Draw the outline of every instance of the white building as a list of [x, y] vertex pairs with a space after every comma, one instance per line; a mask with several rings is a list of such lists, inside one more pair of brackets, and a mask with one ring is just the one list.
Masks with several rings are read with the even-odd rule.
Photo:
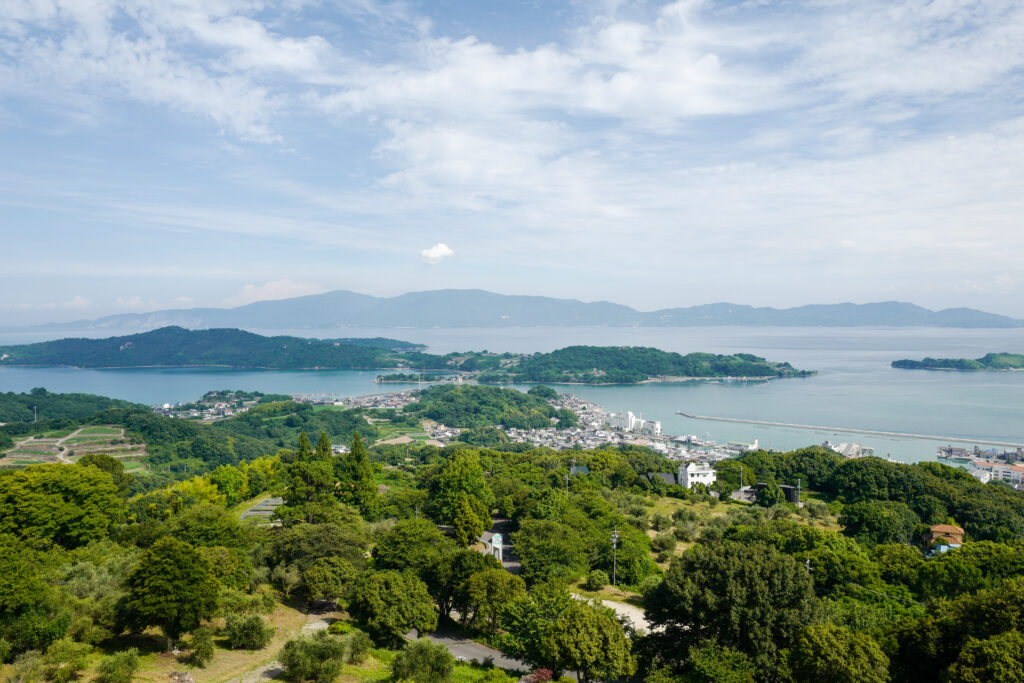
[[689, 464], [679, 466], [678, 475], [678, 479], [679, 485], [687, 488], [691, 488], [696, 484], [703, 484], [709, 487], [715, 483], [717, 479], [717, 474], [714, 468], [706, 463], [687, 463]]
[[984, 472], [989, 474], [989, 480], [1000, 480], [1015, 486], [1019, 486], [1024, 485], [1024, 465], [1014, 465], [1002, 463], [986, 462], [975, 462], [976, 469], [970, 473], [980, 480], [985, 481], [982, 477]]
[[627, 411], [626, 413], [622, 414], [613, 413], [609, 415], [608, 423], [613, 428], [620, 429], [624, 431], [633, 431], [636, 426], [638, 419], [631, 411]]
[[652, 436], [661, 436], [661, 425], [660, 421], [655, 421], [639, 420], [635, 426], [635, 429], [641, 433]]

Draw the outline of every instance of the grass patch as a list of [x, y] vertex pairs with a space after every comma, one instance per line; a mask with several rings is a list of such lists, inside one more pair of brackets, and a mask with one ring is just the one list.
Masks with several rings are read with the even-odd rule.
[[602, 589], [598, 591], [590, 591], [583, 588], [584, 579], [579, 579], [569, 585], [571, 592], [593, 599], [602, 600], [600, 601], [609, 600], [620, 603], [629, 604], [638, 607], [643, 608], [642, 597], [639, 593], [629, 591], [617, 586], [606, 586]]
[[74, 432], [74, 429], [67, 429], [63, 430], [55, 430], [44, 433], [38, 436], [41, 438], [50, 439], [60, 439], [70, 435]]
[[85, 427], [80, 430], [79, 434], [84, 435], [100, 435], [119, 436], [123, 434], [123, 430], [116, 428], [100, 426], [93, 426], [91, 427]]
[[20, 448], [9, 452], [9, 455], [29, 455], [52, 456], [57, 456], [57, 450], [47, 450], [25, 449], [20, 449]]
[[76, 436], [65, 440], [63, 444], [70, 445], [80, 445], [107, 444], [111, 443], [111, 438], [104, 436]]

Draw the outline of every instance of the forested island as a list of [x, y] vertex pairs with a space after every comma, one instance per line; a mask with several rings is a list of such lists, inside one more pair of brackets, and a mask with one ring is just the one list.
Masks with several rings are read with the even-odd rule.
[[905, 369], [944, 370], [969, 371], [990, 370], [996, 371], [1024, 370], [1024, 354], [1000, 353], [990, 353], [978, 359], [936, 359], [927, 357], [921, 361], [905, 359], [893, 361], [890, 365], [894, 368]]
[[[733, 377], [763, 378], [808, 376], [814, 372], [794, 369], [788, 362], [773, 362], [750, 354], [718, 355], [707, 353], [679, 354], [646, 347], [610, 347], [574, 346], [547, 353], [524, 354], [469, 351], [442, 355], [424, 353], [418, 345], [389, 339], [352, 340], [319, 340], [285, 336], [267, 337], [235, 329], [187, 330], [176, 326], [140, 334], [102, 339], [66, 339], [0, 348], [0, 365], [43, 366], [66, 366], [91, 368], [162, 367], [221, 367], [280, 369], [391, 369], [458, 373], [483, 383], [560, 382], [596, 384], [607, 383], [635, 383], [656, 379], [675, 379]], [[404, 372], [380, 376], [380, 381], [417, 381], [414, 373]]]
[[[120, 458], [95, 452], [66, 463], [0, 468], [0, 674], [15, 682], [167, 680], [168, 674], [191, 669], [196, 678], [242, 679], [275, 659], [288, 681], [410, 680], [420, 682], [510, 683], [527, 673], [534, 682], [556, 680], [569, 671], [580, 681], [788, 683], [1017, 680], [1024, 643], [1024, 494], [1002, 483], [980, 483], [962, 470], [935, 463], [907, 465], [874, 458], [846, 459], [818, 446], [786, 453], [756, 452], [718, 463], [716, 484], [686, 489], [645, 474], [673, 471], [677, 464], [646, 448], [630, 446], [561, 451], [505, 443], [497, 447], [376, 443], [391, 430], [426, 418], [478, 426], [535, 414], [550, 423], [548, 387], [529, 394], [476, 385], [433, 387], [404, 411], [321, 408], [282, 400], [256, 404], [242, 415], [209, 425], [169, 418], [97, 397], [36, 392], [7, 398], [7, 404], [41, 403], [47, 415], [0, 427], [8, 439], [80, 429], [121, 430], [151, 453], [146, 469], [129, 472]], [[423, 637], [441, 628], [483, 651], [512, 658], [507, 669], [457, 660], [443, 642]], [[507, 535], [519, 572], [511, 573], [478, 540], [492, 527]], [[729, 498], [741, 481], [764, 483], [753, 505]], [[963, 544], [935, 553], [934, 529], [963, 533]], [[802, 482], [802, 508], [787, 502], [779, 485]], [[320, 619], [327, 627], [315, 633], [304, 627]], [[269, 517], [246, 517], [252, 509], [269, 509]], [[339, 456], [331, 446], [341, 441], [350, 447]]]

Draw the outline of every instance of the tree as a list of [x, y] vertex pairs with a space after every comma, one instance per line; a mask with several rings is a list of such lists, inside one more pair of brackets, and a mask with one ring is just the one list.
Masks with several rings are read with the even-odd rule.
[[302, 571], [302, 582], [308, 599], [311, 603], [318, 600], [336, 600], [344, 596], [358, 571], [347, 561], [336, 557], [323, 557], [315, 560]]
[[779, 650], [793, 643], [800, 628], [811, 619], [814, 601], [811, 576], [793, 559], [764, 544], [744, 544], [726, 541], [712, 545], [699, 544], [674, 560], [663, 582], [645, 596], [648, 620], [656, 631], [652, 636], [666, 653], [681, 653], [703, 640], [715, 639], [723, 645], [736, 648], [759, 660], [767, 661]]
[[315, 451], [314, 458], [317, 460], [330, 461], [333, 457], [333, 452], [330, 439], [325, 431], [321, 431]]
[[564, 524], [550, 520], [527, 519], [521, 522], [519, 531], [513, 535], [513, 543], [521, 559], [523, 576], [526, 581], [531, 583], [544, 580], [563, 570], [569, 575], [581, 575], [587, 570], [589, 552], [584, 539], [576, 530]]
[[361, 520], [355, 512], [349, 508], [354, 519], [344, 525], [332, 523], [316, 524], [301, 523], [284, 529], [275, 536], [270, 549], [270, 555], [275, 565], [288, 564], [295, 564], [302, 568], [310, 565], [319, 558], [334, 557], [345, 560], [357, 568], [365, 565], [364, 553], [367, 543], [366, 533]]
[[495, 557], [469, 549], [457, 548], [450, 544], [443, 547], [438, 562], [426, 568], [422, 577], [427, 585], [429, 591], [436, 601], [439, 614], [446, 615], [456, 608], [465, 613], [467, 581], [475, 574], [489, 569], [502, 569]]
[[266, 624], [262, 617], [256, 614], [244, 616], [236, 614], [231, 614], [226, 618], [225, 631], [229, 648], [234, 649], [257, 650], [267, 646], [273, 637], [274, 629]]
[[278, 655], [278, 659], [282, 665], [284, 678], [297, 683], [307, 681], [318, 683], [331, 683], [340, 673], [344, 663], [345, 651], [345, 642], [330, 635], [325, 631], [320, 631], [309, 637], [289, 640]]
[[442, 535], [433, 523], [425, 519], [406, 519], [399, 522], [379, 539], [373, 550], [374, 567], [378, 569], [412, 570], [421, 577], [427, 576], [429, 570], [438, 564], [445, 549], [452, 546], [451, 541]]
[[0, 534], [10, 534], [39, 549], [46, 549], [55, 544], [68, 548], [74, 548], [104, 537], [112, 523], [122, 517], [122, 503], [110, 475], [96, 467], [69, 467], [59, 464], [44, 464], [4, 473], [0, 480]]
[[845, 506], [838, 522], [844, 526], [844, 534], [854, 537], [860, 542], [869, 545], [884, 543], [909, 543], [921, 519], [904, 503], [896, 501], [881, 501], [870, 500], [855, 503]]
[[157, 626], [161, 628], [168, 640], [168, 651], [172, 650], [175, 642], [182, 634], [198, 627], [202, 620], [212, 617], [216, 611], [219, 586], [208, 563], [191, 545], [170, 537], [162, 537], [146, 552], [126, 582], [127, 594], [124, 606], [127, 620], [133, 627]]
[[379, 513], [379, 506], [378, 491], [372, 467], [367, 455], [365, 447], [359, 434], [354, 432], [349, 453], [345, 454], [338, 463], [337, 472], [339, 498], [344, 502], [358, 508], [366, 517], [373, 518]]
[[553, 631], [554, 647], [559, 661], [565, 668], [576, 672], [580, 683], [589, 683], [595, 680], [621, 679], [629, 676], [635, 669], [635, 662], [631, 652], [631, 644], [613, 610], [605, 607], [574, 600], [555, 623]]
[[984, 640], [971, 638], [961, 652], [955, 663], [949, 669], [947, 680], [951, 683], [1012, 683], [1024, 681], [1024, 634], [1017, 630], [1012, 630]]
[[459, 516], [461, 499], [465, 496], [477, 517], [487, 524], [490, 519], [490, 510], [494, 503], [494, 496], [486, 482], [478, 454], [474, 451], [459, 449], [445, 463], [436, 477], [431, 483], [431, 500], [434, 506], [437, 519], [447, 524], [454, 524]]
[[88, 453], [77, 460], [76, 464], [80, 466], [93, 466], [105, 472], [111, 476], [113, 482], [117, 489], [119, 494], [124, 495], [127, 491], [130, 484], [135, 478], [131, 475], [125, 473], [125, 469], [123, 463], [115, 458], [107, 454], [97, 453]]
[[219, 492], [225, 496], [227, 505], [232, 508], [247, 498], [249, 494], [247, 477], [241, 470], [231, 465], [223, 465], [210, 473], [210, 479], [217, 488]]
[[769, 507], [786, 502], [784, 493], [775, 481], [770, 481], [765, 487], [760, 489], [757, 494], [757, 504], [764, 507]]
[[498, 630], [502, 609], [512, 601], [526, 594], [525, 584], [521, 578], [500, 568], [496, 568], [475, 573], [465, 582], [463, 615], [469, 625], [476, 626], [493, 633]]
[[419, 638], [408, 645], [396, 655], [392, 663], [392, 678], [401, 681], [411, 681], [415, 683], [443, 683], [449, 679], [455, 662], [454, 657], [443, 644], [434, 642], [425, 638]]
[[845, 629], [828, 624], [816, 624], [807, 627], [801, 634], [792, 653], [793, 672], [798, 680], [815, 681], [833, 681], [837, 683], [887, 683], [889, 679], [889, 661], [875, 640], [867, 634], [850, 632]]
[[554, 637], [555, 624], [574, 602], [563, 586], [552, 582], [535, 585], [530, 593], [514, 599], [503, 608], [500, 619], [504, 629], [501, 639], [501, 649], [503, 653], [521, 660], [532, 666], [561, 671], [560, 658]]
[[404, 635], [414, 629], [421, 633], [432, 631], [437, 625], [437, 613], [432, 599], [425, 584], [411, 573], [391, 571], [369, 574], [356, 586], [349, 610], [374, 638], [381, 642], [392, 644], [399, 643]]
[[460, 546], [467, 546], [476, 542], [486, 528], [484, 520], [478, 517], [468, 496], [463, 492], [459, 496], [455, 517], [452, 523], [456, 541]]
[[687, 680], [693, 683], [755, 683], [756, 668], [748, 656], [738, 650], [720, 645], [714, 641], [704, 641], [698, 645], [690, 647], [689, 654], [691, 674]]
[[52, 643], [43, 656], [44, 674], [47, 680], [57, 683], [67, 683], [78, 676], [88, 663], [88, 657], [92, 649], [89, 645], [75, 642], [66, 637]]
[[97, 669], [98, 675], [95, 683], [131, 683], [139, 667], [139, 658], [137, 649], [131, 648], [103, 658]]

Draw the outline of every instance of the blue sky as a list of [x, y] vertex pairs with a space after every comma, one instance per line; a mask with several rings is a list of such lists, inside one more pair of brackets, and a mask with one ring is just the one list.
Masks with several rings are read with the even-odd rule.
[[14, 325], [172, 307], [221, 306], [340, 288], [381, 295], [447, 287], [616, 301], [644, 309], [722, 301], [774, 306], [901, 299], [936, 308], [964, 305], [1024, 317], [1024, 4], [1016, 0], [840, 0], [643, 3], [607, 2], [434, 2], [202, 0], [7, 0], [0, 22], [0, 324]]

